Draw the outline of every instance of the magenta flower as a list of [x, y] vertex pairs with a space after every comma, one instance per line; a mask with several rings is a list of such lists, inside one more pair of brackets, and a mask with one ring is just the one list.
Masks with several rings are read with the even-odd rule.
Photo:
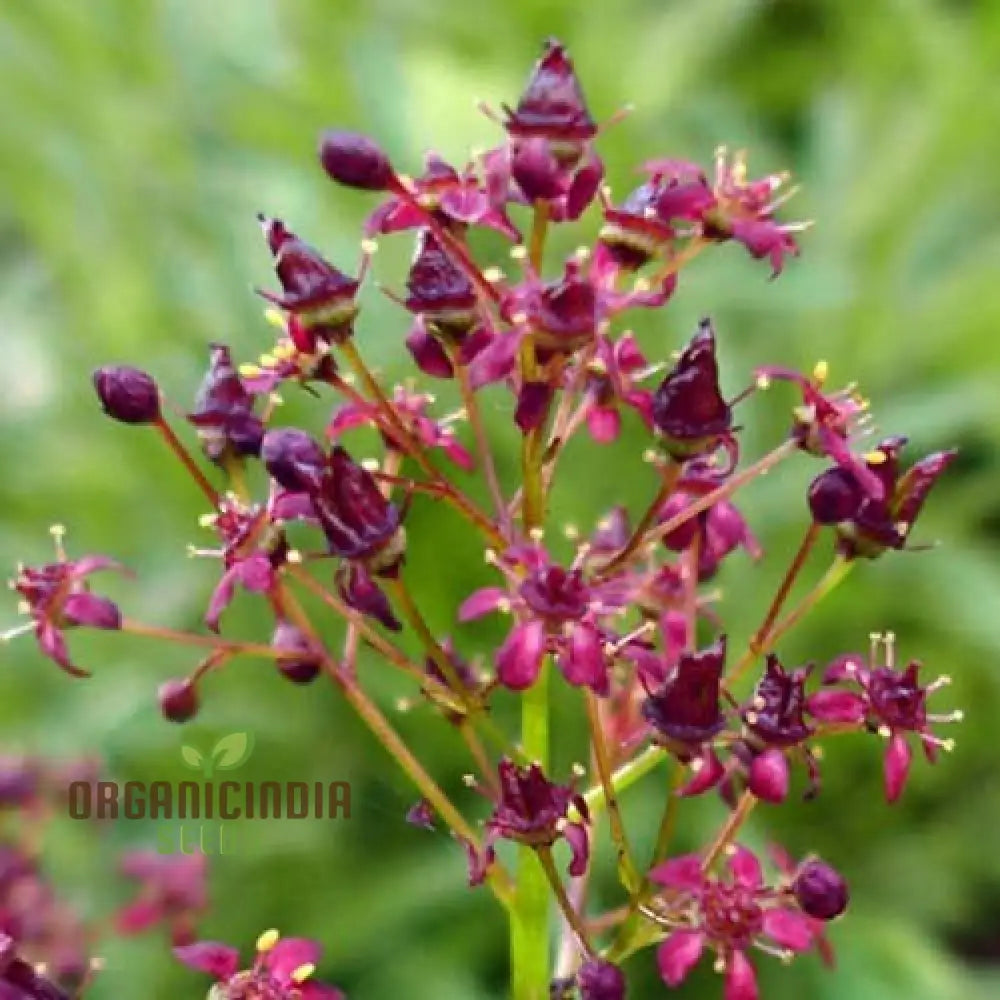
[[221, 498], [218, 511], [203, 520], [215, 531], [221, 543], [218, 549], [190, 549], [193, 555], [218, 558], [223, 562], [223, 573], [211, 596], [204, 621], [212, 631], [218, 632], [222, 614], [232, 601], [238, 586], [254, 594], [273, 594], [277, 584], [277, 571], [285, 562], [287, 547], [283, 535], [275, 530], [271, 510], [258, 505], [248, 506], [234, 497]]
[[296, 684], [307, 684], [316, 679], [322, 668], [322, 657], [316, 643], [295, 624], [286, 620], [279, 620], [272, 634], [270, 644], [273, 649], [298, 654], [293, 658], [282, 658], [276, 661], [277, 670], [287, 679]]
[[626, 979], [620, 968], [612, 963], [598, 959], [593, 959], [586, 962], [580, 967], [577, 977], [581, 1000], [625, 1000], [626, 990]]
[[[32, 618], [31, 622], [0, 634], [0, 641], [6, 641], [28, 631], [33, 631], [41, 652], [68, 673], [77, 677], [89, 676], [89, 672], [71, 663], [64, 634], [65, 630], [74, 627], [85, 627], [112, 630], [120, 629], [122, 624], [121, 612], [115, 603], [90, 591], [87, 576], [103, 570], [123, 571], [121, 565], [108, 557], [96, 555], [85, 556], [75, 560], [66, 559], [59, 543], [59, 561], [36, 568], [21, 567], [11, 586], [22, 598], [21, 610]], [[61, 529], [55, 535], [61, 540]]]
[[604, 224], [600, 231], [599, 238], [602, 252], [608, 255], [616, 267], [626, 271], [634, 271], [660, 255], [671, 243], [675, 236], [675, 231], [672, 225], [662, 219], [658, 210], [661, 187], [655, 179], [636, 188], [619, 207], [604, 204]]
[[279, 938], [277, 931], [267, 931], [258, 939], [256, 957], [250, 969], [240, 970], [240, 956], [236, 949], [218, 942], [205, 941], [174, 948], [174, 953], [181, 962], [189, 967], [213, 976], [217, 982], [211, 994], [222, 1000], [343, 1000], [345, 995], [338, 988], [316, 981], [312, 977], [322, 954], [322, 947], [312, 940], [300, 938]]
[[743, 719], [750, 731], [764, 746], [787, 748], [802, 743], [812, 735], [813, 729], [805, 722], [804, 713], [806, 708], [805, 681], [812, 669], [811, 665], [787, 672], [775, 654], [768, 654], [765, 672], [758, 684], [748, 706], [743, 711]]
[[846, 881], [834, 868], [818, 859], [810, 859], [803, 863], [795, 873], [792, 888], [795, 898], [803, 912], [817, 920], [826, 921], [834, 919], [845, 911], [849, 902], [849, 891]]
[[604, 696], [609, 690], [608, 668], [604, 650], [604, 634], [597, 619], [611, 609], [602, 602], [603, 587], [589, 585], [578, 567], [565, 568], [551, 562], [546, 552], [539, 546], [523, 546], [509, 551], [493, 563], [507, 578], [507, 588], [489, 587], [474, 592], [459, 608], [459, 621], [466, 622], [497, 611], [514, 614], [515, 623], [495, 657], [499, 682], [513, 690], [524, 690], [535, 682], [546, 653], [552, 653], [565, 678], [573, 685], [587, 687]]
[[814, 942], [814, 931], [810, 919], [793, 906], [786, 904], [781, 894], [765, 884], [760, 863], [749, 850], [737, 846], [727, 860], [727, 873], [718, 878], [703, 872], [701, 860], [697, 855], [685, 855], [670, 860], [653, 869], [649, 877], [667, 890], [663, 900], [662, 921], [672, 930], [659, 947], [657, 957], [660, 974], [667, 986], [678, 987], [708, 948], [716, 953], [718, 964], [725, 973], [725, 1000], [758, 1000], [756, 973], [746, 953], [753, 947], [784, 956], [807, 950]]
[[121, 909], [116, 916], [116, 929], [123, 935], [138, 934], [157, 924], [164, 924], [169, 929], [173, 943], [179, 946], [193, 941], [197, 918], [207, 909], [207, 861], [204, 855], [164, 855], [149, 851], [135, 851], [126, 854], [121, 863], [121, 872], [128, 878], [138, 883], [139, 889], [136, 899]]
[[920, 663], [912, 660], [904, 670], [897, 670], [892, 663], [893, 651], [891, 636], [887, 641], [888, 652], [886, 665], [866, 664], [860, 656], [848, 655], [834, 660], [824, 673], [823, 682], [826, 687], [810, 696], [808, 703], [809, 711], [820, 721], [837, 725], [862, 726], [883, 736], [887, 742], [884, 764], [884, 785], [887, 802], [893, 803], [901, 796], [908, 778], [912, 761], [912, 751], [908, 737], [912, 734], [916, 736], [929, 762], [935, 761], [940, 750], [951, 750], [955, 741], [938, 737], [932, 730], [933, 725], [961, 721], [963, 713], [932, 714], [927, 711], [928, 695], [950, 684], [950, 677], [943, 676], [924, 686], [919, 681]]
[[735, 450], [735, 440], [732, 435], [732, 412], [720, 391], [714, 330], [709, 319], [701, 322], [699, 329], [656, 391], [653, 401], [652, 419], [668, 453], [678, 461], [708, 454], [722, 446], [731, 452]]
[[389, 160], [384, 152], [370, 137], [354, 132], [330, 129], [324, 132], [320, 138], [319, 149], [320, 162], [330, 178], [339, 184], [363, 190], [383, 191], [398, 183]]
[[441, 222], [461, 231], [467, 226], [479, 226], [491, 229], [514, 241], [518, 241], [521, 236], [503, 209], [494, 205], [478, 181], [471, 165], [460, 174], [436, 154], [432, 152], [427, 154], [424, 174], [410, 181], [400, 179], [412, 194], [413, 200], [394, 194], [370, 215], [365, 225], [365, 235], [385, 234], [426, 226], [426, 212], [434, 214]]
[[[741, 547], [755, 560], [764, 555], [760, 544], [736, 506], [727, 500], [721, 500], [663, 537], [663, 544], [672, 551], [683, 552], [691, 546], [696, 536], [699, 540], [698, 557], [699, 580], [711, 579], [724, 559]], [[664, 523], [679, 515], [690, 505], [719, 486], [725, 479], [714, 470], [699, 470], [694, 463], [689, 463], [677, 486], [660, 510], [658, 520]]]
[[188, 419], [196, 428], [206, 457], [217, 464], [224, 465], [229, 457], [258, 456], [264, 428], [260, 418], [253, 413], [255, 399], [244, 385], [232, 361], [230, 350], [225, 344], [215, 343], [210, 346], [209, 368], [198, 391], [194, 408], [188, 415]]
[[620, 405], [624, 404], [638, 413], [647, 428], [652, 429], [653, 392], [637, 386], [640, 381], [656, 370], [649, 367], [633, 334], [627, 331], [615, 341], [599, 334], [595, 356], [588, 366], [588, 405], [586, 411], [587, 428], [592, 438], [599, 443], [606, 444], [617, 440], [621, 427]]
[[[586, 871], [589, 855], [589, 841], [586, 825], [589, 821], [589, 813], [585, 802], [571, 785], [562, 785], [550, 782], [539, 765], [520, 766], [505, 757], [499, 762], [500, 796], [486, 825], [485, 851], [489, 854], [496, 839], [507, 839], [531, 847], [549, 847], [560, 839], [566, 839], [572, 854], [568, 870], [571, 876], [580, 876]], [[582, 822], [568, 820], [571, 806], [580, 815]]]
[[[428, 408], [435, 401], [433, 396], [412, 391], [402, 386], [396, 386], [391, 399], [395, 412], [411, 435], [425, 447], [431, 449], [440, 448], [449, 459], [464, 470], [471, 471], [475, 464], [472, 455], [456, 437], [451, 420], [436, 420], [427, 415]], [[352, 401], [341, 406], [335, 411], [326, 429], [327, 436], [332, 440], [336, 440], [347, 431], [358, 427], [375, 425], [378, 411], [375, 405], [360, 401]], [[396, 447], [395, 441], [382, 435], [387, 447]]]

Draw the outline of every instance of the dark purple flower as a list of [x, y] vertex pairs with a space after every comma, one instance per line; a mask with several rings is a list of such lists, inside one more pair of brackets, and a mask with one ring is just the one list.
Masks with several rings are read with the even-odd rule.
[[687, 855], [674, 858], [654, 868], [649, 877], [667, 890], [661, 904], [670, 933], [659, 947], [657, 957], [660, 975], [669, 987], [678, 987], [698, 962], [707, 946], [717, 953], [720, 968], [725, 974], [725, 1000], [758, 1000], [756, 972], [746, 953], [753, 946], [772, 952], [794, 953], [807, 950], [816, 938], [810, 920], [796, 909], [783, 905], [779, 894], [765, 884], [760, 863], [749, 850], [737, 846], [729, 857], [726, 875], [714, 877], [704, 871], [699, 855]]
[[429, 229], [421, 229], [417, 237], [416, 251], [407, 279], [408, 296], [405, 301], [406, 308], [421, 317], [429, 330], [440, 333], [447, 338], [460, 338], [475, 325], [478, 299], [475, 288], [466, 274], [453, 260]]
[[582, 965], [577, 975], [577, 981], [580, 992], [581, 1000], [626, 1000], [626, 982], [624, 974], [618, 966], [600, 959], [590, 959]]
[[792, 887], [795, 898], [804, 913], [818, 920], [829, 921], [839, 916], [846, 910], [849, 900], [849, 892], [846, 880], [833, 868], [819, 859], [811, 859], [801, 865], [795, 875]]
[[193, 681], [187, 678], [166, 680], [160, 687], [158, 691], [158, 701], [161, 712], [167, 720], [176, 723], [184, 723], [195, 717], [198, 711], [200, 702], [196, 685]]
[[581, 143], [594, 137], [598, 131], [590, 115], [572, 63], [563, 45], [554, 39], [546, 41], [544, 53], [535, 65], [515, 110], [505, 109], [507, 115], [504, 126], [511, 136], [518, 139], [542, 138], [558, 145]]
[[299, 938], [280, 939], [276, 931], [267, 931], [258, 938], [256, 959], [250, 968], [241, 971], [238, 951], [230, 946], [212, 941], [204, 941], [176, 948], [173, 953], [186, 966], [213, 976], [217, 982], [211, 994], [219, 1000], [329, 1000], [344, 1000], [344, 995], [339, 989], [316, 981], [312, 977], [322, 956], [322, 947], [312, 940]]
[[865, 496], [849, 517], [837, 524], [840, 551], [849, 558], [875, 558], [888, 549], [901, 549], [905, 547], [909, 533], [929, 492], [957, 455], [955, 450], [934, 453], [918, 461], [905, 474], [899, 475], [898, 456], [907, 439], [897, 437], [883, 440], [866, 458], [868, 468], [882, 483], [883, 491], [881, 497]]
[[928, 695], [950, 684], [950, 678], [944, 676], [924, 686], [919, 681], [920, 663], [912, 660], [903, 671], [895, 668], [893, 638], [885, 638], [887, 650], [886, 664], [865, 663], [860, 656], [841, 656], [824, 671], [824, 684], [830, 686], [809, 697], [809, 708], [814, 716], [825, 723], [853, 725], [864, 722], [871, 731], [878, 732], [887, 742], [884, 764], [885, 795], [888, 802], [894, 803], [903, 792], [912, 762], [912, 753], [908, 736], [916, 735], [928, 760], [934, 763], [940, 750], [951, 750], [954, 740], [940, 738], [933, 732], [932, 725], [959, 721], [964, 717], [961, 711], [943, 714], [932, 714], [927, 711]]
[[768, 654], [765, 673], [759, 682], [748, 707], [743, 710], [743, 718], [749, 730], [765, 746], [782, 748], [794, 746], [803, 742], [812, 735], [813, 729], [805, 722], [804, 715], [806, 704], [805, 681], [812, 669], [811, 665], [787, 672], [774, 654]]
[[268, 430], [262, 440], [261, 459], [273, 479], [287, 491], [309, 493], [319, 491], [326, 468], [326, 455], [321, 445], [307, 433], [297, 428], [287, 427]]
[[321, 164], [330, 178], [345, 186], [366, 190], [379, 191], [387, 190], [397, 182], [388, 158], [381, 148], [369, 137], [359, 133], [341, 130], [327, 130], [321, 136], [319, 146], [319, 156]]
[[[567, 840], [572, 852], [569, 873], [578, 877], [586, 871], [589, 854], [588, 836], [585, 824], [589, 821], [589, 813], [585, 802], [571, 785], [561, 785], [550, 782], [539, 765], [520, 766], [505, 757], [499, 764], [500, 795], [493, 812], [486, 824], [487, 835], [486, 842], [487, 847], [499, 839], [508, 839], [530, 847], [549, 847], [561, 838]], [[569, 811], [572, 806], [584, 822], [569, 821]]]
[[427, 799], [421, 798], [408, 809], [404, 820], [409, 824], [425, 830], [432, 831], [436, 829], [434, 821], [434, 812]]
[[864, 492], [853, 473], [839, 466], [828, 469], [815, 478], [809, 487], [807, 496], [809, 508], [814, 521], [821, 525], [833, 525], [849, 520], [858, 510], [864, 498]]
[[152, 376], [141, 370], [126, 366], [107, 366], [97, 369], [93, 374], [93, 383], [100, 402], [106, 414], [114, 419], [127, 424], [146, 424], [156, 422], [160, 416], [160, 399], [158, 387]]
[[384, 497], [370, 473], [355, 462], [344, 448], [336, 445], [331, 451], [320, 489], [310, 495], [316, 514], [327, 540], [330, 552], [343, 558], [364, 560], [376, 572], [392, 572], [401, 560], [404, 541], [398, 509]]
[[204, 855], [164, 855], [151, 851], [134, 851], [125, 855], [121, 863], [122, 874], [139, 885], [138, 897], [119, 911], [116, 916], [116, 928], [120, 934], [131, 935], [143, 932], [157, 924], [163, 924], [169, 928], [174, 945], [189, 944], [193, 939], [197, 920], [207, 907], [207, 860]]
[[571, 353], [593, 341], [596, 335], [598, 316], [597, 290], [591, 281], [583, 275], [578, 260], [570, 259], [565, 266], [564, 275], [560, 280], [542, 286], [528, 311], [536, 343], [542, 350], [564, 353]]
[[109, 599], [92, 594], [85, 579], [90, 575], [101, 570], [122, 570], [121, 565], [108, 557], [93, 555], [70, 561], [64, 558], [60, 546], [60, 561], [35, 568], [21, 567], [12, 587], [23, 598], [22, 609], [32, 618], [32, 622], [0, 634], [0, 641], [6, 641], [27, 631], [33, 631], [43, 654], [54, 661], [65, 671], [76, 677], [89, 676], [89, 672], [73, 664], [70, 660], [63, 631], [69, 627], [86, 627], [111, 630], [121, 629], [122, 617], [117, 605]]
[[731, 442], [732, 412], [720, 393], [714, 331], [710, 322], [706, 319], [681, 355], [672, 371], [665, 378], [654, 395], [652, 413], [653, 423], [662, 436], [667, 451], [678, 461], [713, 452], [719, 445]]
[[351, 335], [353, 321], [358, 312], [357, 297], [359, 282], [340, 271], [315, 250], [286, 228], [281, 220], [261, 215], [259, 219], [275, 262], [275, 269], [283, 290], [283, 295], [261, 292], [264, 297], [295, 316], [301, 326], [321, 340], [339, 342]]
[[209, 368], [198, 391], [194, 408], [188, 415], [188, 419], [196, 428], [206, 457], [217, 464], [224, 465], [227, 459], [232, 457], [257, 456], [265, 430], [261, 421], [254, 413], [254, 397], [243, 384], [231, 358], [230, 350], [225, 344], [215, 343], [211, 345]]
[[650, 692], [642, 707], [642, 715], [665, 741], [679, 748], [685, 756], [689, 756], [721, 731], [726, 724], [720, 706], [720, 686], [726, 651], [726, 639], [723, 635], [711, 646], [697, 652], [682, 653], [677, 663], [661, 686]]
[[296, 684], [307, 684], [316, 679], [322, 668], [322, 658], [313, 641], [295, 624], [286, 620], [279, 620], [272, 635], [270, 643], [272, 648], [278, 651], [296, 653], [294, 657], [282, 657], [276, 661], [279, 672], [287, 679]]

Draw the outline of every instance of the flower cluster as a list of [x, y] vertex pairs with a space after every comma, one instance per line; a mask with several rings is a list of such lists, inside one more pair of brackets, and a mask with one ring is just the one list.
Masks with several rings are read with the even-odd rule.
[[[624, 1000], [624, 960], [653, 944], [665, 987], [677, 987], [706, 951], [714, 954], [728, 1000], [758, 997], [753, 951], [786, 959], [812, 948], [829, 957], [826, 928], [847, 907], [848, 889], [837, 870], [814, 857], [795, 864], [776, 848], [774, 878], [739, 840], [754, 811], [786, 800], [799, 780], [806, 798], [821, 794], [820, 746], [848, 734], [884, 740], [885, 798], [894, 803], [904, 791], [916, 744], [930, 761], [953, 744], [936, 730], [961, 713], [932, 713], [927, 702], [947, 679], [923, 683], [917, 663], [896, 667], [894, 637], [879, 635], [866, 656], [846, 652], [823, 667], [789, 663], [782, 640], [855, 566], [908, 547], [929, 493], [954, 458], [953, 450], [927, 455], [901, 471], [902, 436], [869, 443], [868, 403], [853, 386], [831, 391], [824, 361], [806, 373], [767, 363], [727, 387], [718, 361], [740, 332], [706, 318], [678, 345], [655, 333], [643, 346], [629, 323], [657, 319], [684, 287], [685, 273], [700, 255], [735, 246], [776, 279], [798, 254], [803, 223], [782, 219], [784, 174], [750, 177], [745, 155], [718, 151], [711, 168], [663, 156], [639, 165], [642, 182], [619, 203], [605, 186], [599, 141], [617, 116], [597, 125], [565, 46], [549, 40], [516, 103], [488, 113], [500, 129], [496, 146], [456, 168], [431, 152], [415, 177], [402, 172], [373, 138], [334, 128], [319, 138], [319, 164], [331, 180], [372, 199], [357, 263], [333, 263], [275, 216], [258, 217], [280, 290], [261, 290], [278, 333], [265, 355], [240, 364], [238, 348], [216, 343], [192, 407], [167, 407], [153, 376], [128, 366], [101, 367], [93, 383], [105, 414], [163, 439], [207, 504], [200, 523], [216, 540], [189, 550], [216, 563], [201, 630], [187, 633], [123, 617], [116, 604], [89, 589], [95, 572], [121, 568], [105, 555], [69, 560], [60, 543], [55, 563], [19, 570], [13, 584], [31, 621], [3, 637], [33, 631], [43, 653], [76, 677], [64, 635], [75, 627], [108, 629], [201, 650], [188, 676], [164, 682], [158, 700], [167, 720], [186, 722], [208, 705], [212, 674], [240, 656], [270, 659], [279, 677], [300, 685], [327, 678], [409, 777], [421, 798], [406, 817], [415, 827], [446, 827], [469, 862], [470, 884], [488, 886], [511, 914], [514, 996]], [[225, 944], [191, 941], [205, 902], [203, 872], [194, 862], [136, 854], [124, 866], [140, 893], [118, 918], [126, 932], [165, 922], [184, 964], [214, 976], [213, 998], [288, 1000], [342, 996], [314, 978], [320, 946], [266, 932], [248, 969]], [[732, 635], [716, 580], [765, 557], [737, 493], [781, 464], [825, 462], [799, 501], [805, 532], [752, 636]], [[567, 446], [614, 444], [627, 420], [647, 438], [648, 505], [595, 513], [594, 530], [553, 530], [549, 499]], [[374, 670], [396, 671], [460, 736], [468, 752], [467, 784], [482, 794], [476, 816], [437, 783], [379, 705]], [[371, 341], [363, 308], [377, 238], [413, 240], [404, 291], [385, 290], [405, 314], [396, 351], [437, 387], [384, 381], [365, 359]], [[422, 608], [422, 580], [450, 569], [445, 530], [428, 538], [437, 562], [428, 566], [407, 537], [409, 512], [420, 503], [476, 532], [487, 566], [449, 620], [431, 625]], [[637, 857], [618, 800], [639, 776], [663, 764], [672, 769], [652, 858]], [[584, 708], [589, 766], [563, 781], [549, 762], [553, 699]], [[609, 913], [593, 913], [586, 892], [595, 829], [606, 817], [623, 897]], [[681, 801], [711, 792], [719, 801], [718, 833], [696, 854], [675, 854], [672, 835]], [[795, 393], [786, 436], [762, 456], [747, 459], [740, 429], [785, 388]], [[480, 665], [467, 654], [468, 624], [490, 615], [508, 616], [506, 635]], [[267, 640], [234, 637], [226, 611], [240, 589], [257, 601]], [[325, 405], [316, 429], [282, 423], [281, 393], [304, 392]], [[551, 260], [548, 232], [563, 224], [589, 232], [569, 259]], [[513, 244], [508, 258], [479, 261], [469, 234], [487, 228]], [[521, 732], [509, 733], [490, 709], [500, 692], [522, 699]], [[495, 459], [492, 437], [506, 431], [521, 449], [517, 481]], [[544, 965], [550, 926], [548, 900], [561, 909], [564, 940], [555, 969]], [[829, 567], [792, 607], [785, 607], [825, 547]], [[184, 412], [201, 459], [163, 414]], [[756, 605], [760, 588], [746, 587], [738, 600]]]

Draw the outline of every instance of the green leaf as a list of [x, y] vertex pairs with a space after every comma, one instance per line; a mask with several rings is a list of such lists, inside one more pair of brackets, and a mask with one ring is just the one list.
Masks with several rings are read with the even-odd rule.
[[201, 770], [204, 762], [204, 756], [198, 749], [190, 745], [182, 745], [181, 750], [181, 755], [184, 762], [187, 766], [195, 770]]
[[253, 739], [251, 734], [245, 731], [241, 731], [228, 734], [220, 739], [213, 748], [211, 753], [215, 767], [223, 770], [234, 769], [242, 765], [250, 756], [253, 746]]

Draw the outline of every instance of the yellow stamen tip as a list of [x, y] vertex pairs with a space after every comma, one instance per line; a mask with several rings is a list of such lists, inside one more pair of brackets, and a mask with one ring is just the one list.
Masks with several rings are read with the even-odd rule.
[[50, 535], [55, 538], [61, 538], [65, 536], [66, 532], [66, 527], [61, 524], [54, 524], [50, 526], [49, 531]]
[[511, 248], [509, 253], [511, 258], [515, 260], [522, 260], [526, 258], [528, 254], [527, 248], [523, 245], [519, 244]]
[[297, 984], [301, 984], [310, 978], [316, 970], [315, 963], [305, 963], [293, 971], [290, 977], [292, 981]]
[[378, 243], [374, 239], [366, 238], [361, 241], [361, 248], [364, 254], [371, 256], [375, 254], [378, 250]]
[[828, 362], [824, 360], [820, 360], [816, 364], [813, 370], [813, 379], [818, 383], [822, 384], [828, 378], [829, 368]]
[[871, 465], [880, 465], [885, 463], [887, 459], [886, 452], [876, 449], [868, 453], [864, 456], [864, 460]]
[[266, 953], [273, 949], [280, 939], [280, 934], [278, 930], [272, 928], [262, 933], [258, 938], [256, 944], [256, 949], [258, 953]]
[[262, 374], [262, 370], [258, 365], [252, 364], [241, 364], [238, 369], [238, 372], [241, 377], [248, 378], [256, 377]]
[[267, 308], [264, 313], [264, 317], [267, 322], [273, 326], [283, 329], [285, 328], [285, 319], [282, 313], [278, 310], [274, 308]]

